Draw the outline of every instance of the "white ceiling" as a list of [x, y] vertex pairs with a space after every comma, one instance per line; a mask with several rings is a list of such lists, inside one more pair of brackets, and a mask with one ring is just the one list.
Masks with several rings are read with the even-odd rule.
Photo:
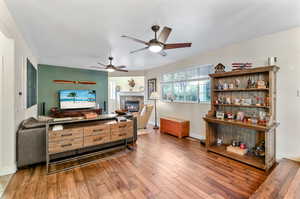
[[[142, 70], [173, 62], [207, 50], [217, 48], [232, 43], [283, 30], [300, 25], [300, 0], [294, 0], [174, 0], [5, 0], [20, 29], [29, 45], [39, 57], [40, 63], [67, 66], [78, 66], [95, 65], [97, 61], [105, 62], [111, 50], [116, 65], [122, 64], [127, 65], [130, 70]], [[193, 42], [192, 48], [168, 50], [168, 56], [164, 57], [147, 51], [129, 55], [129, 51], [145, 47], [141, 44], [133, 42], [120, 37], [123, 33], [132, 36], [148, 41], [153, 37], [153, 33], [149, 28], [156, 23], [162, 26], [170, 26], [173, 30], [167, 42]]]

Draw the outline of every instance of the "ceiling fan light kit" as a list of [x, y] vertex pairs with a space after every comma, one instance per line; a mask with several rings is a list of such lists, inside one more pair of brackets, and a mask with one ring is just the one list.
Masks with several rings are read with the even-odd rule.
[[154, 53], [157, 53], [163, 56], [166, 56], [167, 54], [164, 50], [174, 49], [178, 48], [182, 48], [191, 47], [191, 44], [193, 43], [179, 43], [167, 44], [165, 43], [167, 40], [172, 30], [172, 29], [168, 27], [164, 27], [160, 34], [158, 38], [157, 37], [157, 32], [158, 32], [160, 28], [161, 27], [157, 25], [153, 25], [151, 28], [154, 33], [154, 39], [152, 39], [148, 42], [129, 36], [123, 35], [121, 37], [129, 39], [135, 42], [143, 44], [147, 46], [148, 47], [146, 47], [136, 50], [130, 52], [131, 54], [134, 53], [138, 52], [149, 49], [148, 50]]
[[152, 52], [157, 53], [163, 50], [163, 44], [161, 44], [157, 42], [152, 42], [154, 43], [150, 43], [149, 50]]
[[116, 71], [112, 68], [108, 68], [107, 71], [109, 72], [113, 72]]

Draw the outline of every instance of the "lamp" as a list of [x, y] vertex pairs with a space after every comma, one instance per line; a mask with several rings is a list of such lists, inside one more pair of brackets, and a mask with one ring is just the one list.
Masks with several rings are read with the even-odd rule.
[[155, 106], [155, 127], [154, 125], [153, 129], [159, 129], [159, 127], [157, 125], [157, 110], [156, 101], [159, 100], [160, 96], [159, 96], [158, 92], [152, 92], [150, 96], [150, 99], [153, 100], [154, 100]]

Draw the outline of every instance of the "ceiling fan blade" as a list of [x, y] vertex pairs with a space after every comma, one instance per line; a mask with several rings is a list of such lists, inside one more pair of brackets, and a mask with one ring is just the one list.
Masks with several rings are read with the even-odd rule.
[[123, 69], [121, 68], [125, 68], [127, 67], [123, 65], [121, 66], [116, 66], [116, 68]]
[[163, 56], [166, 56], [168, 54], [164, 51], [159, 51], [161, 52], [157, 53]]
[[176, 43], [172, 44], [165, 44], [164, 49], [165, 50], [169, 49], [182, 48], [191, 47], [192, 43]]
[[159, 36], [158, 39], [160, 42], [165, 43], [169, 36], [172, 30], [172, 29], [168, 27], [164, 27]]
[[123, 35], [121, 37], [129, 39], [134, 41], [140, 43], [147, 45], [149, 45], [149, 43], [141, 40], [139, 39], [134, 38], [129, 36]]
[[100, 65], [106, 67], [106, 64], [104, 64], [100, 62], [97, 63]]
[[124, 72], [128, 72], [128, 70], [121, 69], [117, 68], [114, 69], [117, 71]]
[[148, 49], [150, 47], [143, 47], [145, 48], [138, 49], [130, 52], [130, 54], [134, 53]]

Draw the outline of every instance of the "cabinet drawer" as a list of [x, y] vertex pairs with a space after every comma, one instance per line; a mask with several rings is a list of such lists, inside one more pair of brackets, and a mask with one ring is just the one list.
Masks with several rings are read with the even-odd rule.
[[83, 129], [81, 128], [73, 128], [71, 129], [67, 129], [59, 131], [49, 131], [48, 136], [49, 134], [49, 142], [53, 142], [63, 140], [78, 138], [82, 138], [83, 136]]
[[50, 154], [63, 152], [66, 151], [82, 148], [83, 146], [83, 138], [73, 138], [75, 139], [59, 140], [61, 141], [51, 142], [49, 144], [49, 148], [48, 150]]
[[102, 134], [105, 133], [103, 134], [109, 133], [110, 130], [109, 125], [103, 124], [104, 125], [99, 125], [95, 126], [87, 127], [84, 128], [84, 136], [89, 136]]
[[128, 128], [127, 131], [126, 137], [128, 138], [133, 137], [133, 128]]
[[111, 125], [111, 130], [114, 131], [127, 128], [132, 128], [133, 126], [133, 122], [131, 121], [127, 121], [125, 122], [120, 122], [112, 124]]
[[102, 133], [98, 135], [96, 135], [84, 137], [84, 147], [89, 146], [97, 145], [100, 144], [105, 143], [110, 141], [110, 133], [108, 132], [104, 133]]
[[133, 129], [132, 127], [130, 128], [126, 128], [117, 130], [111, 131], [111, 140], [115, 140], [113, 141], [123, 139], [131, 137], [133, 137]]
[[127, 135], [127, 132], [125, 131], [115, 131], [111, 133], [111, 141], [115, 141], [125, 139]]

